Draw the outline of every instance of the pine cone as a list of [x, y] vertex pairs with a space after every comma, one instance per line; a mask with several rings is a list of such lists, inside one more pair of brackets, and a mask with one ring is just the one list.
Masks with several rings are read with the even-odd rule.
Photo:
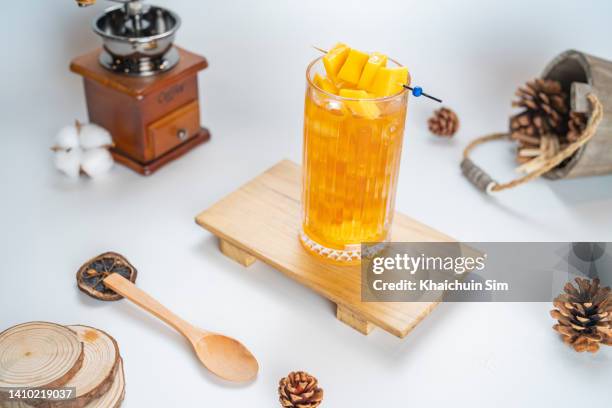
[[548, 128], [541, 116], [533, 116], [529, 111], [524, 111], [510, 118], [510, 123], [511, 137], [516, 140], [532, 145], [539, 145], [541, 136], [548, 133]]
[[561, 334], [565, 343], [571, 346], [578, 352], [588, 351], [593, 353], [599, 350], [600, 344], [612, 345], [612, 299], [610, 287], [601, 288], [599, 279], [592, 279], [576, 278], [577, 288], [570, 281], [565, 285], [563, 294], [559, 295], [553, 302], [555, 309], [550, 312], [552, 317], [559, 321], [552, 327]]
[[434, 134], [439, 136], [452, 137], [457, 131], [459, 127], [459, 119], [455, 112], [454, 112], [448, 108], [444, 107], [434, 112], [434, 114], [428, 121], [428, 126], [430, 131]]
[[281, 406], [287, 408], [315, 408], [319, 406], [323, 398], [323, 390], [318, 387], [317, 379], [305, 372], [300, 371], [298, 372], [292, 372], [286, 377], [280, 380], [278, 389]]
[[527, 82], [525, 86], [518, 89], [515, 94], [519, 99], [513, 102], [511, 106], [525, 108], [524, 111], [512, 117], [510, 121], [510, 129], [512, 134], [518, 133], [524, 135], [537, 138], [545, 134], [554, 134], [562, 138], [567, 134], [568, 99], [568, 95], [563, 90], [560, 82], [552, 80], [537, 79]]
[[575, 112], [570, 112], [569, 116], [568, 127], [567, 139], [569, 142], [573, 142], [577, 140], [580, 136], [586, 127], [587, 121], [587, 115], [583, 113]]

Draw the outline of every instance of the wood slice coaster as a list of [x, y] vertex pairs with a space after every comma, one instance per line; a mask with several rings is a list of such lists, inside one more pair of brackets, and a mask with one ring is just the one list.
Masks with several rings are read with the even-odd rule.
[[5, 408], [36, 408], [32, 405], [30, 405], [22, 401], [0, 401], [0, 407]]
[[112, 337], [100, 330], [91, 327], [80, 325], [66, 326], [75, 332], [84, 346], [84, 357], [82, 367], [63, 387], [76, 387], [76, 398], [66, 401], [47, 401], [36, 405], [42, 408], [49, 408], [59, 406], [67, 408], [82, 408], [95, 399], [100, 397], [110, 389], [120, 362], [119, 350], [116, 342]]
[[[63, 326], [57, 324], [44, 322], [30, 322], [11, 327], [0, 334], [0, 387], [54, 388], [63, 386], [76, 374], [83, 364], [84, 356], [84, 347], [75, 332]], [[7, 396], [0, 393], [0, 399]]]
[[[84, 400], [82, 397], [77, 401], [57, 401], [50, 403], [40, 402], [36, 405], [33, 403], [29, 404], [23, 401], [0, 401], [0, 407], [5, 408], [40, 408], [45, 406], [70, 407], [78, 406], [84, 408], [117, 408], [121, 406], [125, 395], [125, 382], [123, 366], [123, 361], [119, 356], [114, 372], [113, 380], [109, 382], [109, 388], [99, 397], [84, 405]], [[85, 348], [85, 356], [88, 352], [86, 346]], [[76, 326], [79, 328], [85, 327], [83, 326]], [[94, 335], [89, 334], [90, 337]]]
[[111, 386], [105, 394], [88, 404], [83, 408], [118, 408], [122, 404], [125, 394], [125, 381], [123, 367], [123, 361], [119, 358], [119, 363]]
[[[258, 259], [277, 269], [292, 279], [329, 299], [337, 305], [337, 318], [366, 335], [376, 326], [400, 338], [404, 337], [435, 308], [438, 302], [361, 302], [361, 277], [360, 266], [339, 266], [325, 263], [306, 252], [297, 239], [301, 224], [300, 198], [301, 194], [301, 166], [285, 159], [201, 213], [196, 218], [197, 223], [217, 236], [220, 241], [220, 249], [224, 254], [245, 266], [249, 266]], [[392, 242], [446, 242], [453, 241], [450, 237], [400, 213], [395, 213], [392, 231]]]

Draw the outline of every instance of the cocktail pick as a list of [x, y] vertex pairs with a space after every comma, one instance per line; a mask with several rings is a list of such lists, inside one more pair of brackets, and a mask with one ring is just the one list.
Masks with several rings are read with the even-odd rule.
[[418, 86], [413, 87], [415, 88], [409, 86], [405, 84], [401, 85], [407, 89], [411, 91], [413, 96], [417, 97], [422, 96], [424, 96], [433, 100], [437, 101], [438, 103], [442, 103], [442, 100], [438, 98], [428, 94], [424, 92], [422, 88]]
[[[402, 84], [402, 86], [406, 89], [410, 90], [413, 96], [417, 97], [424, 96], [435, 101], [442, 104], [442, 100], [427, 93], [423, 92], [423, 91], [422, 87], [418, 86], [412, 87], [406, 84]], [[318, 51], [327, 54], [328, 51], [319, 47], [313, 45], [312, 47]]]

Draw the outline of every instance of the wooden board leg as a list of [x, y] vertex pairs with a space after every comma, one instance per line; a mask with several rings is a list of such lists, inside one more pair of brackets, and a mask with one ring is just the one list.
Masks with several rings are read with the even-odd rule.
[[247, 252], [243, 250], [223, 239], [219, 238], [219, 246], [222, 253], [244, 266], [248, 267], [256, 261], [256, 258]]
[[373, 324], [363, 319], [357, 315], [349, 309], [341, 305], [337, 305], [337, 318], [341, 321], [355, 329], [365, 335], [369, 334], [373, 330], [374, 326]]

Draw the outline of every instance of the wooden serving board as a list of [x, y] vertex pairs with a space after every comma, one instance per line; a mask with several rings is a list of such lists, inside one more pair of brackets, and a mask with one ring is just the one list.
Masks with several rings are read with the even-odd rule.
[[[361, 274], [359, 266], [342, 266], [326, 264], [305, 251], [299, 241], [298, 236], [301, 220], [300, 202], [301, 190], [301, 166], [285, 159], [196, 216], [196, 222], [219, 238], [221, 252], [247, 267], [259, 259], [330, 300], [337, 305], [337, 318], [364, 334], [368, 334], [376, 326], [400, 338], [404, 337], [436, 307], [436, 302], [405, 303], [393, 302], [361, 302]], [[396, 213], [392, 233], [392, 241], [416, 242], [454, 241], [449, 237], [400, 213]]]

